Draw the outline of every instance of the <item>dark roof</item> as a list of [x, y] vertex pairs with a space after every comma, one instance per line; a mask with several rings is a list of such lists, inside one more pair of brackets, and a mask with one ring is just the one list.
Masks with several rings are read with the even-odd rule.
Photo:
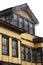
[[32, 19], [36, 25], [37, 24], [39, 23], [39, 22], [36, 17], [35, 17], [33, 13], [27, 4], [27, 3], [13, 7], [6, 9], [2, 11], [0, 11], [0, 16], [9, 12], [13, 12], [12, 11], [14, 12], [18, 10], [24, 10], [30, 14]]
[[41, 37], [37, 37], [37, 36], [33, 39], [33, 43], [43, 43], [43, 38]]

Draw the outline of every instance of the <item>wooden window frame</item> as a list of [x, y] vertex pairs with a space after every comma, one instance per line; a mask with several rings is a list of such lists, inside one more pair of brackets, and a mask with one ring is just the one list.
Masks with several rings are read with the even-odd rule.
[[3, 53], [3, 48], [2, 50], [2, 54], [5, 55], [9, 55], [9, 37], [8, 36], [3, 34], [2, 37], [2, 48], [4, 46], [3, 43], [3, 37], [7, 38], [8, 41], [7, 46], [4, 47], [7, 47], [7, 54]]

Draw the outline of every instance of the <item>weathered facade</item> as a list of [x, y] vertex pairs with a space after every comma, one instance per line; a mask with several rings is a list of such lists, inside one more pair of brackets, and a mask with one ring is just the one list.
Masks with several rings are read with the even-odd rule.
[[6, 9], [7, 10], [0, 11], [0, 65], [43, 65], [43, 38], [36, 36], [35, 35], [35, 24], [36, 26], [39, 22], [38, 21], [32, 12], [27, 4], [26, 3], [24, 4], [10, 8]]

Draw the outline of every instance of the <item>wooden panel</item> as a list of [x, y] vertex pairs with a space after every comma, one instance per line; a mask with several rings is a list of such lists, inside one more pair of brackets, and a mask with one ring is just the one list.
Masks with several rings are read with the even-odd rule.
[[43, 47], [43, 43], [41, 43], [41, 47]]
[[38, 44], [34, 44], [35, 49], [36, 48], [41, 47], [41, 43], [36, 43]]
[[27, 39], [31, 41], [33, 41], [34, 36], [30, 34], [24, 33], [22, 35], [21, 33], [21, 38]]
[[31, 62], [22, 61], [22, 65], [31, 65]]
[[9, 38], [9, 62], [12, 62], [12, 40], [13, 39]]
[[12, 59], [13, 61], [11, 62], [18, 64], [19, 64], [19, 59], [14, 57]]
[[21, 56], [20, 45], [20, 41], [18, 41], [18, 57], [19, 65], [21, 62]]
[[33, 63], [30, 65], [38, 65], [34, 63]]
[[28, 13], [22, 10], [18, 10], [20, 11], [16, 11], [16, 13], [29, 20], [31, 20], [31, 19]]
[[37, 63], [37, 65], [43, 65], [41, 63]]
[[2, 60], [6, 62], [9, 62], [9, 57], [5, 55], [2, 55]]

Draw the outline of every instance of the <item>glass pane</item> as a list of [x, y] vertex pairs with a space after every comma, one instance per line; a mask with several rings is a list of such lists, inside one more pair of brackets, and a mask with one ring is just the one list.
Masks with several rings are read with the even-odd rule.
[[22, 52], [21, 57], [23, 61], [24, 59], [24, 54]]
[[1, 18], [0, 16], [0, 20], [1, 20], [5, 21], [5, 17], [3, 15]]
[[24, 47], [21, 47], [21, 52], [24, 53]]
[[29, 22], [30, 34], [33, 34], [33, 24], [30, 22]]
[[6, 46], [7, 46], [8, 41], [6, 37], [5, 39], [3, 36], [2, 40], [2, 44]]
[[13, 21], [13, 25], [17, 26], [17, 21]]
[[23, 28], [23, 19], [20, 17], [18, 17], [19, 23], [19, 27], [22, 28]]
[[27, 47], [26, 49], [26, 54], [28, 54], [28, 50], [29, 51]]
[[24, 19], [24, 28], [27, 32], [28, 30], [28, 21]]
[[13, 56], [17, 56], [17, 51], [18, 53], [17, 48], [17, 40], [13, 39], [12, 42], [12, 54]]
[[4, 46], [2, 46], [3, 51], [4, 50]]
[[17, 48], [17, 42], [16, 41], [12, 41], [12, 44], [13, 48]]
[[13, 56], [14, 56], [18, 55], [16, 53], [16, 49], [13, 49], [12, 52]]
[[12, 15], [6, 15], [6, 22], [11, 23], [12, 19]]
[[27, 54], [26, 57], [27, 62], [29, 59]]
[[15, 14], [13, 14], [14, 18], [14, 20], [18, 21], [17, 20], [17, 15]]

